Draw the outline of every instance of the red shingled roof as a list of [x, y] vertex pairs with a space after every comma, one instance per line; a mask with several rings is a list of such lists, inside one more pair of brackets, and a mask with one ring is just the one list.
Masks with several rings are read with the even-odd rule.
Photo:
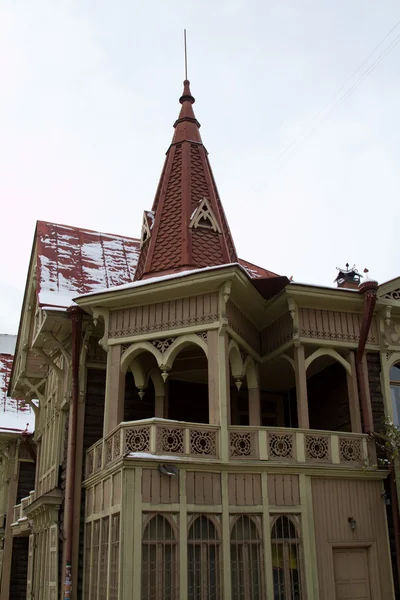
[[[139, 253], [140, 242], [136, 239], [74, 227], [39, 221], [36, 230], [37, 291], [40, 306], [67, 308], [73, 303], [73, 298], [86, 293], [99, 291], [119, 285], [133, 282]], [[243, 260], [238, 260], [252, 279], [278, 277], [275, 273]]]
[[131, 282], [133, 281], [139, 252], [139, 241], [135, 239], [74, 227], [39, 221], [36, 230], [37, 288], [39, 302], [40, 306], [49, 306], [66, 308], [72, 304], [72, 299], [78, 295]]
[[[208, 154], [202, 142], [199, 130], [200, 126], [193, 112], [194, 97], [190, 93], [189, 81], [185, 81], [183, 94], [180, 99], [182, 107], [178, 118], [174, 125], [175, 130], [172, 142], [167, 152], [165, 163], [152, 209], [154, 213], [154, 223], [151, 234], [142, 247], [135, 278], [139, 279], [187, 270], [238, 262], [235, 246], [212, 173], [208, 158]], [[206, 204], [206, 218], [199, 227], [198, 222], [192, 223], [197, 211], [201, 212], [203, 200]]]

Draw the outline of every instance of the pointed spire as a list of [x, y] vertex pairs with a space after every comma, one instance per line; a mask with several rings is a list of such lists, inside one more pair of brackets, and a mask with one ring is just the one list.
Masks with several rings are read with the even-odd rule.
[[191, 93], [189, 81], [185, 79], [183, 93], [179, 100], [182, 105], [179, 116], [174, 125], [175, 130], [172, 142], [167, 152], [164, 166], [152, 209], [154, 216], [154, 223], [142, 243], [135, 279], [140, 279], [184, 270], [237, 262], [237, 255], [208, 159], [208, 154], [202, 142], [200, 134], [200, 124], [195, 117], [193, 106], [195, 99]]

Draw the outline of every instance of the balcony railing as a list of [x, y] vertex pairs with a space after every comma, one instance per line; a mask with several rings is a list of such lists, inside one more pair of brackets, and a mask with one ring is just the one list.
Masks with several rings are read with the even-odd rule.
[[155, 455], [160, 458], [181, 456], [186, 458], [219, 459], [219, 439], [220, 427], [213, 425], [207, 425], [174, 421], [153, 418], [127, 423], [122, 423], [112, 432], [107, 436], [88, 449], [86, 459], [86, 478], [99, 471], [114, 461], [124, 457], [141, 458]]
[[[294, 464], [312, 466], [335, 466], [355, 468], [372, 467], [376, 463], [375, 446], [367, 435], [341, 432], [243, 426], [229, 426], [224, 456], [233, 463], [237, 461], [266, 461], [277, 464]], [[138, 421], [122, 423], [105, 437], [88, 449], [86, 455], [86, 478], [102, 470], [122, 458], [141, 458], [176, 459], [180, 457], [197, 461], [220, 461], [221, 457], [220, 427], [215, 425], [206, 425], [154, 418]]]
[[35, 499], [35, 492], [31, 490], [29, 496], [22, 498], [20, 503], [14, 506], [13, 517], [13, 521], [10, 526], [15, 526], [20, 524], [23, 522], [27, 521], [27, 517], [25, 513], [25, 508], [31, 504]]
[[367, 435], [350, 433], [333, 433], [324, 431], [291, 429], [229, 426], [228, 430], [229, 434], [229, 455], [231, 460], [258, 460], [274, 462], [295, 463], [306, 463], [312, 465], [335, 465], [357, 467], [366, 466], [372, 466], [374, 462], [374, 447]]

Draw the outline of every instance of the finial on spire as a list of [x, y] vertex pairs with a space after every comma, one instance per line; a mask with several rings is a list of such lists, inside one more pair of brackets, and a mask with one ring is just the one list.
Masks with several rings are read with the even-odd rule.
[[185, 80], [189, 79], [188, 78], [187, 65], [187, 44], [186, 33], [186, 29], [184, 29], [184, 49], [185, 67]]

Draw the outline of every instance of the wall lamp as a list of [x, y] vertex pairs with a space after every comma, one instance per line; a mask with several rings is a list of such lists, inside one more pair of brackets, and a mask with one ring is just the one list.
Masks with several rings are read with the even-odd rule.
[[348, 517], [348, 522], [350, 525], [352, 532], [354, 532], [356, 528], [356, 520], [352, 517]]
[[175, 476], [178, 474], [178, 470], [174, 465], [168, 464], [160, 464], [158, 468], [159, 472], [165, 475], [170, 476]]

